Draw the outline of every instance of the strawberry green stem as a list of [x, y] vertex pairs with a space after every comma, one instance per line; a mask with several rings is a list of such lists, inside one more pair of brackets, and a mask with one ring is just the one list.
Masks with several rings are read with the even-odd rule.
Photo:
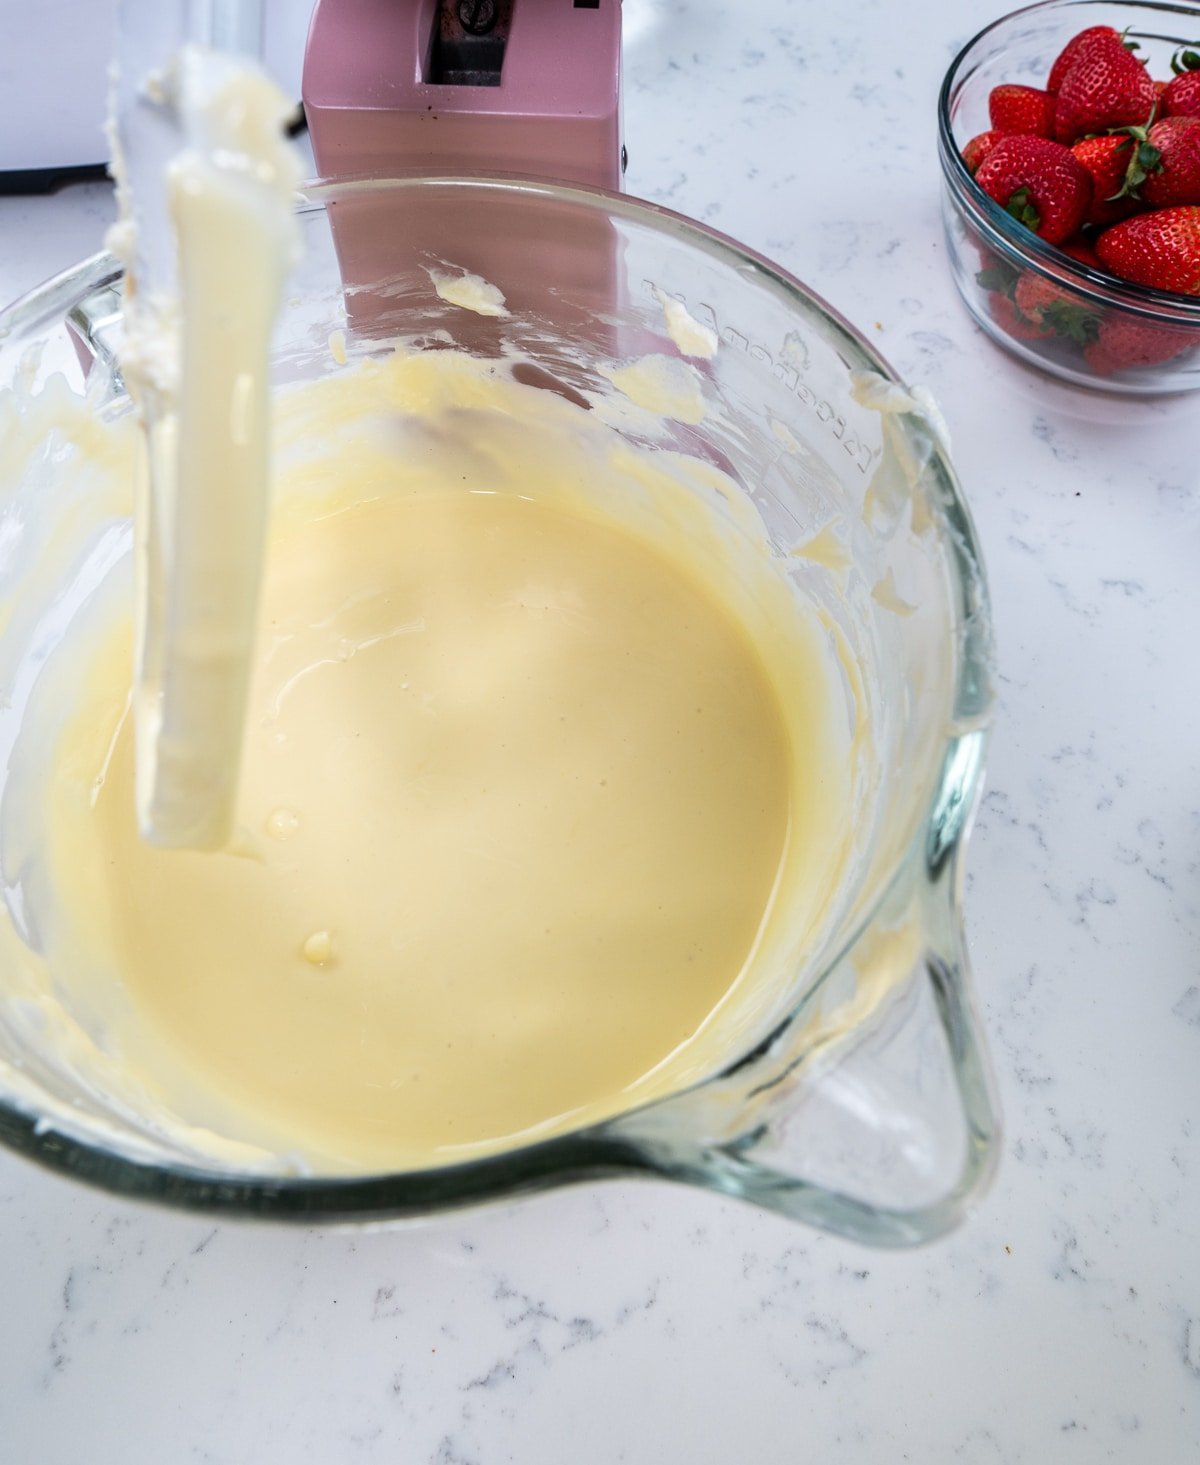
[[1130, 160], [1120, 189], [1107, 200], [1111, 202], [1124, 197], [1138, 198], [1140, 186], [1152, 172], [1162, 172], [1161, 152], [1157, 147], [1147, 141], [1140, 141]]
[[1011, 195], [1006, 206], [1008, 212], [1020, 222], [1036, 232], [1041, 222], [1040, 215], [1031, 200], [1028, 188], [1022, 186]]

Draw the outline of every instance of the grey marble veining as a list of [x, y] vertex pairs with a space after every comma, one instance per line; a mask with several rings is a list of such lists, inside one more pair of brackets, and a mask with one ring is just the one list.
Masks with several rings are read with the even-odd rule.
[[[999, 1181], [968, 1226], [918, 1254], [874, 1254], [727, 1201], [646, 1182], [577, 1190], [516, 1207], [378, 1235], [220, 1225], [119, 1204], [0, 1155], [0, 1462], [33, 1465], [294, 1461], [650, 1465], [756, 1459], [928, 1465], [1179, 1465], [1200, 1457], [1200, 689], [1195, 642], [1200, 609], [1200, 398], [1127, 403], [1059, 387], [1007, 361], [970, 323], [954, 294], [941, 239], [934, 132], [935, 91], [953, 51], [998, 9], [976, 0], [837, 6], [626, 0], [628, 188], [744, 239], [804, 277], [874, 339], [899, 370], [939, 396], [985, 548], [999, 634], [1001, 696], [987, 785], [969, 861], [968, 928], [1008, 1126]], [[110, 203], [99, 186], [42, 201], [0, 201], [0, 294], [7, 297], [96, 246]]]

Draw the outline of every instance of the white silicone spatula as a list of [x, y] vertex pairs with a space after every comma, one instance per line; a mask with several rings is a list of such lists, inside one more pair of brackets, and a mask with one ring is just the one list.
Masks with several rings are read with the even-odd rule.
[[244, 54], [257, 49], [261, 20], [259, 4], [183, 4], [161, 10], [154, 0], [124, 0], [120, 13], [115, 126], [123, 218], [113, 241], [128, 265], [124, 374], [146, 420], [148, 473], [136, 503], [137, 651], [134, 698], [139, 823], [144, 837], [160, 846], [221, 848], [232, 836], [268, 500], [268, 364], [272, 322], [297, 246], [291, 199], [299, 171], [282, 133], [290, 105]]

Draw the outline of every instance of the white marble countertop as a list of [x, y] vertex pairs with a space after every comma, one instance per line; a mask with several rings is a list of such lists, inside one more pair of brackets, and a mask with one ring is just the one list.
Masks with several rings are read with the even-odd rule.
[[[1200, 605], [1200, 398], [1128, 402], [1061, 388], [1008, 361], [969, 323], [948, 275], [939, 217], [933, 106], [942, 71], [961, 41], [996, 14], [995, 0], [861, 0], [853, 7], [761, 0], [627, 0], [628, 187], [742, 238], [798, 273], [872, 336], [903, 375], [932, 387], [944, 409], [989, 566], [999, 638], [1002, 692], [985, 799], [969, 858], [969, 931], [1007, 1125], [996, 1187], [955, 1237], [913, 1254], [877, 1254], [732, 1202], [655, 1183], [612, 1184], [388, 1234], [269, 1229], [138, 1209], [0, 1155], [0, 1459], [7, 1465], [433, 1461], [441, 1465], [774, 1461], [1180, 1465], [1200, 1457], [1200, 697], [1195, 641]], [[112, 203], [100, 184], [37, 200], [0, 200], [0, 296], [6, 299], [97, 246]]]

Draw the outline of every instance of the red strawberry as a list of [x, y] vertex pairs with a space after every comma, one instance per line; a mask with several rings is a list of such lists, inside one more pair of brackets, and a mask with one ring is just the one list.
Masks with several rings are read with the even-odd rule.
[[1039, 319], [1041, 311], [1047, 307], [1061, 302], [1066, 298], [1064, 289], [1045, 277], [1027, 269], [1021, 273], [1014, 287], [1013, 296], [1014, 302], [1023, 314], [1033, 320]]
[[1166, 85], [1166, 90], [1162, 95], [1162, 117], [1200, 117], [1200, 72], [1185, 72]]
[[1123, 47], [1122, 35], [1111, 26], [1096, 25], [1076, 34], [1066, 45], [1053, 64], [1047, 83], [1047, 90], [1055, 94], [1060, 88], [1067, 73], [1074, 64], [1095, 49], [1101, 49], [1114, 43]]
[[1175, 77], [1166, 85], [1162, 95], [1162, 116], [1189, 116], [1200, 117], [1200, 51], [1182, 47], [1172, 58], [1171, 65]]
[[1150, 145], [1138, 141], [1128, 132], [1081, 139], [1070, 150], [1090, 174], [1093, 185], [1093, 199], [1085, 223], [1093, 225], [1106, 225], [1128, 216], [1135, 209], [1139, 186], [1145, 180], [1148, 168], [1157, 163], [1157, 150], [1142, 151]]
[[990, 150], [1004, 136], [1000, 131], [989, 130], [974, 137], [965, 144], [962, 150], [963, 159], [973, 176], [979, 166]]
[[1053, 137], [1054, 99], [1049, 92], [1026, 86], [1006, 84], [993, 88], [989, 95], [989, 114], [992, 128], [1004, 134], [1029, 135], [1044, 137]]
[[1017, 340], [1032, 340], [1040, 338], [1048, 334], [1047, 328], [1026, 318], [1017, 308], [1010, 296], [997, 292], [990, 292], [988, 298], [990, 315], [1004, 333]]
[[1057, 94], [1055, 107], [1054, 134], [1058, 141], [1071, 144], [1084, 136], [1132, 124], [1148, 125], [1157, 101], [1154, 84], [1142, 63], [1123, 47], [1110, 44], [1090, 50], [1069, 69]]
[[1200, 118], [1173, 116], [1155, 123], [1149, 130], [1149, 141], [1159, 152], [1159, 161], [1145, 179], [1141, 193], [1148, 204], [1157, 208], [1200, 203]]
[[1050, 243], [1060, 243], [1078, 232], [1092, 202], [1092, 185], [1089, 173], [1067, 148], [1048, 139], [1009, 136], [996, 143], [979, 167], [975, 180], [984, 191], [1020, 221]]
[[1179, 116], [1200, 117], [1200, 71], [1188, 71], [1176, 77], [1166, 86], [1162, 96], [1162, 111], [1164, 116]]
[[1143, 285], [1187, 295], [1200, 295], [1200, 205], [1162, 209], [1134, 216], [1105, 230], [1096, 240], [1096, 251], [1105, 268], [1120, 278]]
[[1041, 326], [1046, 332], [1065, 337], [1082, 346], [1096, 339], [1099, 323], [1098, 313], [1082, 303], [1073, 290], [1032, 271], [1025, 271], [1017, 282], [1014, 293], [1014, 303], [1023, 316]]
[[1200, 332], [1166, 327], [1121, 316], [1109, 316], [1100, 322], [1098, 337], [1084, 348], [1084, 357], [1091, 369], [1103, 375], [1130, 368], [1160, 364], [1174, 358], [1190, 347], [1200, 345]]

